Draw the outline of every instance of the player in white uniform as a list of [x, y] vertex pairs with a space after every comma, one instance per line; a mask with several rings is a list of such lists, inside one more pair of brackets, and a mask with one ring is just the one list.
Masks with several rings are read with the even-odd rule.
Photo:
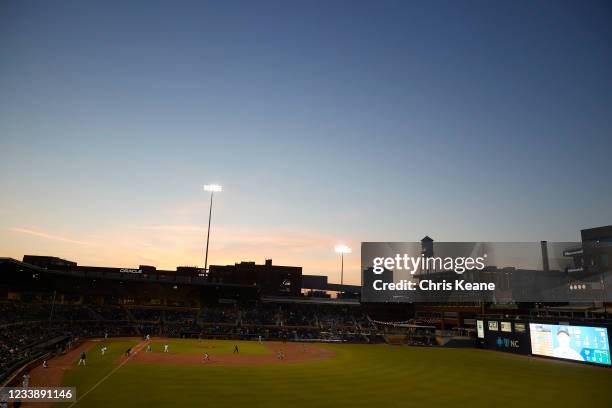
[[169, 346], [168, 344], [164, 344], [164, 353], [168, 353], [169, 351]]

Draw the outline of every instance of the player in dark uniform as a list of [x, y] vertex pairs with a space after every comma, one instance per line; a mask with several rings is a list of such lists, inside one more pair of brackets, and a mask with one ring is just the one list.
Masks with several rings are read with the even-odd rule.
[[82, 352], [79, 360], [78, 365], [79, 365], [83, 364], [85, 367], [86, 363], [86, 353], [84, 352]]
[[234, 354], [239, 354], [239, 350], [238, 345], [235, 345], [235, 347], [233, 353]]

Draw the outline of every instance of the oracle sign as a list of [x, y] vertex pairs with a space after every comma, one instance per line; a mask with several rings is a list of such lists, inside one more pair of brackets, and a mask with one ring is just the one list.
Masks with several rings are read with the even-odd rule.
[[143, 270], [139, 269], [121, 268], [119, 272], [122, 273], [137, 274], [141, 274]]

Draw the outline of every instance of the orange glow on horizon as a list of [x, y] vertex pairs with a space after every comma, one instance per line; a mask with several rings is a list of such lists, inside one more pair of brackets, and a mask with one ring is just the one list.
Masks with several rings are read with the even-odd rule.
[[[0, 244], [4, 251], [0, 255], [20, 259], [26, 254], [56, 256], [75, 261], [81, 265], [88, 265], [116, 267], [136, 267], [140, 265], [152, 265], [160, 269], [174, 270], [178, 266], [203, 266], [205, 230], [201, 226], [185, 224], [181, 225], [156, 225], [133, 227], [118, 227], [94, 232], [86, 237], [67, 232], [51, 232], [32, 227], [12, 227], [0, 232]], [[266, 259], [272, 259], [275, 265], [302, 266], [304, 274], [327, 275], [330, 282], [339, 282], [340, 268], [338, 257], [334, 250], [334, 243], [339, 241], [338, 237], [310, 232], [300, 232], [279, 228], [251, 228], [221, 225], [212, 230], [209, 257], [209, 265], [223, 265], [252, 260], [260, 265]], [[345, 255], [345, 283], [350, 284], [360, 284], [360, 260], [358, 254]], [[349, 242], [354, 248], [359, 243]]]

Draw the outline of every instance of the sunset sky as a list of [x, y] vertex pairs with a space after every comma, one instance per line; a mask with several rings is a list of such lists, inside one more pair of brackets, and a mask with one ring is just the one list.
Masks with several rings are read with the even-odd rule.
[[306, 274], [326, 274], [338, 282], [340, 261], [332, 246], [344, 242], [356, 251], [346, 257], [346, 282], [359, 283], [359, 246], [361, 241], [415, 241], [427, 234], [440, 241], [577, 241], [581, 228], [612, 224], [611, 154], [612, 146], [612, 11], [609, 1], [327, 2], [65, 2], [6, 1], [0, 7], [0, 256], [20, 258], [25, 254], [53, 255], [92, 265], [131, 267], [146, 263], [163, 268], [203, 264], [209, 196], [201, 188], [211, 181], [225, 186], [215, 198], [209, 264], [228, 264], [244, 260], [303, 266]]

